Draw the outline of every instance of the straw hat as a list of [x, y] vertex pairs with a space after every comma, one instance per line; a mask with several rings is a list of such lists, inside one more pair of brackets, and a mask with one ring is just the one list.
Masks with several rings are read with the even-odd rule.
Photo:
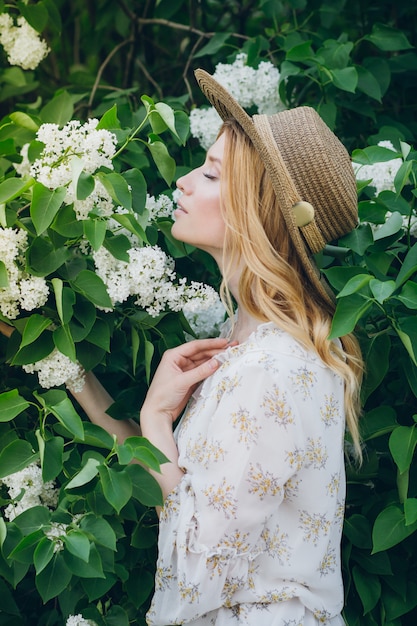
[[326, 304], [334, 306], [334, 296], [326, 282], [320, 275], [312, 255], [322, 250], [326, 244], [346, 234], [355, 228], [358, 218], [356, 180], [347, 150], [327, 126], [313, 108], [305, 106], [283, 111], [273, 115], [256, 115], [250, 117], [224, 87], [205, 71], [197, 68], [195, 75], [201, 90], [223, 119], [235, 118], [257, 149], [270, 177], [291, 237], [308, 277]]

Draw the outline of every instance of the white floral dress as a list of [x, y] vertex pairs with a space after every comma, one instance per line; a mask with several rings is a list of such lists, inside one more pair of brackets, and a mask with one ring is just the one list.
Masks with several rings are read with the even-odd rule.
[[197, 626], [342, 626], [343, 590], [340, 567], [340, 542], [344, 511], [345, 485], [343, 444], [345, 425], [342, 380], [314, 354], [308, 352], [292, 337], [271, 323], [260, 325], [245, 343], [228, 349], [219, 358], [223, 364], [194, 394], [176, 431], [180, 466], [186, 474], [167, 498], [160, 519], [159, 554], [154, 598], [146, 619], [149, 626], [190, 624]]

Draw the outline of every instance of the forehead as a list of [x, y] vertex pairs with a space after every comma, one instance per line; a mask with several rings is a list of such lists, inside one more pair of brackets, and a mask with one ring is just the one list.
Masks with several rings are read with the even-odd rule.
[[222, 162], [224, 151], [226, 136], [225, 138], [225, 133], [223, 133], [210, 148], [207, 153], [207, 158], [211, 161]]

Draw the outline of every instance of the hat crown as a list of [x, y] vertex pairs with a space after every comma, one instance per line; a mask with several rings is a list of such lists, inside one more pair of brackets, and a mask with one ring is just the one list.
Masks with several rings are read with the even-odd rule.
[[325, 242], [329, 242], [340, 237], [354, 229], [357, 223], [357, 193], [355, 176], [349, 155], [346, 149], [313, 108], [304, 106], [281, 112], [271, 116], [266, 116], [279, 151], [298, 192], [302, 200], [307, 201], [313, 205], [315, 222]]

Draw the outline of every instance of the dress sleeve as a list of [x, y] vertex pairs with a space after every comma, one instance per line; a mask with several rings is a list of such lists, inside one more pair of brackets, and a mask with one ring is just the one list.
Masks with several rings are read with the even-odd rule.
[[282, 503], [286, 484], [299, 469], [303, 458], [304, 436], [299, 405], [286, 376], [270, 372], [263, 364], [237, 361], [236, 365], [214, 379], [209, 395], [199, 398], [191, 409], [190, 425], [184, 425], [184, 435], [180, 437], [180, 462], [187, 471], [178, 486], [167, 497], [160, 521], [159, 556], [153, 605], [149, 614], [150, 624], [181, 624], [224, 606], [230, 606], [238, 602], [256, 602], [255, 596], [251, 596], [250, 575], [253, 561], [265, 548], [268, 538], [265, 528], [270, 517]]

